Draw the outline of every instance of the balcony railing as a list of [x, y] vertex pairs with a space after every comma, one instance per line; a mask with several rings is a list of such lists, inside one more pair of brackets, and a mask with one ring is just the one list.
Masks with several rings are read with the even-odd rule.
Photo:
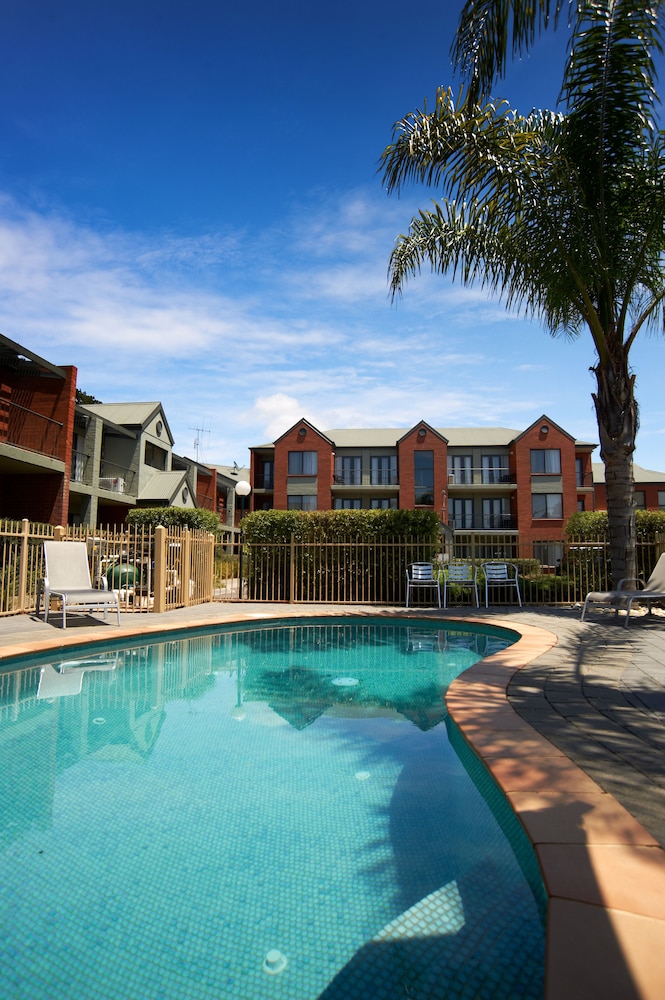
[[515, 481], [513, 475], [509, 469], [466, 468], [464, 469], [452, 471], [448, 473], [448, 486], [467, 485], [496, 485], [509, 484]]
[[254, 489], [274, 490], [274, 476], [271, 472], [270, 474], [257, 474], [254, 479]]
[[336, 473], [333, 477], [333, 481], [334, 485], [349, 486], [362, 485], [362, 473], [360, 472], [348, 471], [343, 473]]
[[0, 403], [0, 441], [22, 449], [53, 458], [59, 458], [60, 439], [64, 424], [28, 408], [12, 402], [4, 401]]
[[78, 450], [74, 449], [72, 453], [70, 473], [70, 481], [84, 484], [90, 456], [90, 455]]
[[333, 485], [338, 486], [360, 486], [364, 485], [377, 486], [395, 486], [399, 485], [399, 478], [397, 472], [381, 471], [364, 472], [359, 471], [351, 471], [335, 473], [333, 477]]
[[102, 460], [100, 464], [99, 487], [113, 493], [134, 495], [134, 484], [135, 474], [133, 470]]
[[516, 530], [517, 527], [515, 519], [509, 515], [489, 515], [480, 517], [468, 517], [464, 516], [456, 518], [449, 518], [449, 527], [455, 530]]

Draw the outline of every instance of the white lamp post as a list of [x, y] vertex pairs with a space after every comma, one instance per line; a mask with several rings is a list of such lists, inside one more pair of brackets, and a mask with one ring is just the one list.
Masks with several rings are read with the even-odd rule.
[[[244, 514], [245, 501], [251, 492], [251, 486], [246, 480], [240, 480], [235, 487], [235, 493], [240, 499], [240, 522]], [[243, 598], [243, 576], [242, 572], [243, 564], [243, 538], [241, 533], [239, 540], [239, 600]]]

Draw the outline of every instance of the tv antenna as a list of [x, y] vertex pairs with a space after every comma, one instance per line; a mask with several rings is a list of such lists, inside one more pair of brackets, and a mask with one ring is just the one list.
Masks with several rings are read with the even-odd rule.
[[210, 430], [202, 427], [190, 427], [189, 430], [195, 431], [196, 435], [194, 442], [195, 459], [198, 464], [199, 458], [199, 452], [201, 444], [200, 436], [205, 433], [210, 434]]

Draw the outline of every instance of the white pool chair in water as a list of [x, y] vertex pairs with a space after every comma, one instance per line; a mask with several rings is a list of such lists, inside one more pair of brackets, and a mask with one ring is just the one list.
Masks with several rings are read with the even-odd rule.
[[434, 631], [430, 630], [420, 630], [408, 627], [407, 630], [406, 653], [429, 652], [436, 652], [441, 651], [443, 647], [442, 640], [442, 632], [438, 630]]
[[467, 563], [449, 563], [444, 569], [443, 607], [447, 608], [447, 593], [451, 584], [463, 588], [465, 587], [472, 588], [475, 595], [475, 606], [479, 607], [479, 601], [477, 585], [477, 571], [475, 567]]
[[83, 671], [64, 673], [57, 670], [50, 664], [46, 664], [41, 668], [37, 700], [47, 700], [80, 694], [82, 689]]
[[48, 623], [50, 596], [60, 597], [62, 604], [63, 628], [66, 628], [66, 615], [68, 610], [102, 610], [106, 621], [108, 606], [115, 607], [117, 614], [117, 623], [120, 627], [119, 591], [94, 589], [91, 581], [87, 555], [87, 548], [85, 542], [60, 542], [46, 541], [44, 545], [45, 574], [37, 599], [37, 616], [40, 611], [40, 599], [43, 594], [45, 604], [44, 619]]
[[407, 567], [406, 574], [407, 583], [406, 590], [406, 606], [408, 609], [410, 602], [411, 590], [427, 588], [436, 590], [438, 601], [438, 607], [441, 608], [441, 590], [438, 567], [431, 563], [421, 562], [416, 562], [411, 564]]
[[522, 607], [521, 597], [518, 579], [518, 568], [514, 563], [500, 562], [486, 562], [481, 564], [485, 579], [485, 607], [488, 607], [490, 589], [495, 587], [512, 588], [516, 590], [519, 606]]
[[[607, 604], [614, 607], [616, 618], [619, 610], [625, 608], [626, 612], [624, 627], [628, 626], [633, 603], [646, 604], [650, 614], [652, 603], [665, 601], [665, 552], [659, 558], [653, 571], [646, 583], [636, 579], [626, 578], [620, 580], [616, 590], [604, 592], [591, 592], [586, 595], [580, 621], [584, 621], [590, 603]], [[630, 588], [627, 584], [639, 584], [635, 589]]]

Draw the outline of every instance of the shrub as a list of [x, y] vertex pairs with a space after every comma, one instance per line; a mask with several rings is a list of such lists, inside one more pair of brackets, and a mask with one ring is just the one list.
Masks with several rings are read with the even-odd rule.
[[219, 515], [212, 511], [200, 508], [164, 507], [158, 508], [137, 508], [130, 511], [126, 517], [126, 525], [133, 527], [150, 527], [154, 528], [160, 525], [167, 527], [174, 526], [202, 530], [217, 534], [221, 527]]
[[[594, 511], [576, 512], [567, 520], [564, 531], [567, 537], [578, 541], [606, 541], [608, 537], [608, 519], [606, 510]], [[665, 511], [636, 510], [636, 536], [639, 541], [653, 541], [656, 535], [665, 533]]]
[[436, 542], [439, 536], [439, 519], [433, 511], [392, 510], [343, 510], [306, 512], [274, 510], [252, 512], [242, 519], [242, 527], [248, 543], [270, 543], [289, 542], [293, 535], [296, 541], [312, 540], [333, 541], [352, 538], [363, 540], [382, 538], [401, 539], [414, 538]]
[[[269, 585], [271, 600], [287, 599], [292, 585], [310, 587], [305, 599], [337, 600], [341, 581], [346, 593], [361, 593], [376, 602], [392, 602], [400, 596], [404, 587], [404, 566], [410, 562], [434, 559], [439, 545], [439, 520], [432, 511], [380, 510], [306, 512], [273, 510], [250, 513], [242, 522], [246, 541], [250, 547], [247, 575], [249, 596], [259, 598], [265, 595], [265, 587]], [[295, 553], [290, 552], [291, 539], [299, 544]]]

